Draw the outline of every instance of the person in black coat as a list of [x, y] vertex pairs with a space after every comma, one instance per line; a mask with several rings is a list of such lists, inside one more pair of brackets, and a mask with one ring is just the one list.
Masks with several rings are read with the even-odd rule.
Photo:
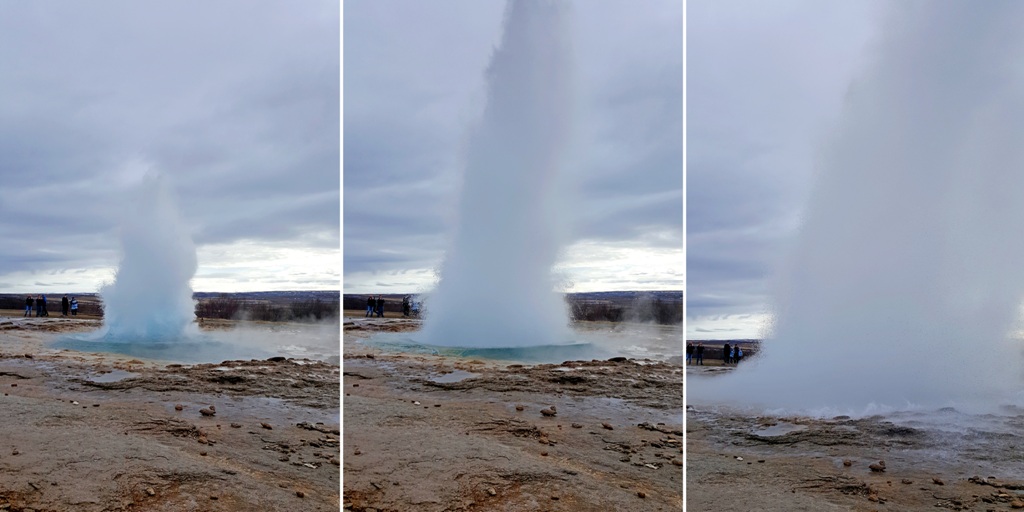
[[68, 316], [69, 308], [69, 300], [67, 296], [66, 295], [62, 297], [61, 305], [62, 317], [64, 317]]
[[723, 349], [723, 358], [724, 364], [729, 364], [731, 361], [731, 347], [729, 343], [725, 343]]

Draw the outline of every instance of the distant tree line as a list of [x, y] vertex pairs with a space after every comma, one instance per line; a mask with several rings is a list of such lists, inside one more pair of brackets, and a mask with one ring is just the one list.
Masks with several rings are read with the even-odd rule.
[[195, 313], [198, 318], [235, 319], [278, 322], [282, 321], [305, 320], [322, 320], [340, 317], [339, 303], [335, 301], [327, 301], [317, 298], [285, 303], [275, 303], [268, 301], [257, 301], [235, 298], [224, 295], [215, 298], [203, 299], [197, 302]]
[[653, 323], [665, 325], [681, 324], [683, 317], [682, 301], [666, 301], [659, 298], [652, 299], [645, 297], [640, 297], [628, 303], [619, 303], [610, 301], [577, 300], [570, 298], [566, 299], [570, 309], [571, 320], [575, 322], [586, 321], [630, 322]]

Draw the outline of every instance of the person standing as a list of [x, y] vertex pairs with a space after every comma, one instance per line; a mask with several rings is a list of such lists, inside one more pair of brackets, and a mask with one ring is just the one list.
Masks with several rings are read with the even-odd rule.
[[410, 311], [410, 296], [407, 295], [403, 297], [402, 309], [404, 317], [409, 317]]
[[77, 316], [78, 306], [78, 302], [76, 298], [72, 297], [70, 303], [70, 307], [71, 315], [73, 316]]
[[24, 317], [31, 317], [32, 309], [34, 300], [32, 296], [28, 295], [26, 299], [25, 306], [25, 312]]
[[692, 342], [688, 342], [686, 348], [686, 365], [690, 365], [691, 363], [692, 358], [694, 350], [694, 346]]
[[366, 313], [365, 317], [372, 317], [375, 309], [376, 302], [373, 296], [369, 295], [367, 299], [367, 306]]
[[45, 294], [41, 294], [41, 298], [42, 306], [41, 308], [42, 312], [41, 311], [41, 316], [46, 317], [48, 317], [47, 303], [46, 299]]
[[731, 347], [729, 343], [725, 343], [723, 349], [723, 360], [724, 364], [728, 365], [731, 361]]
[[62, 297], [61, 305], [62, 317], [68, 317], [70, 303], [67, 294]]
[[695, 350], [696, 357], [697, 361], [696, 365], [703, 365], [703, 356], [705, 348], [702, 342], [699, 342]]
[[736, 345], [735, 352], [734, 362], [738, 365], [741, 360], [743, 356], [743, 352], [739, 345]]
[[377, 302], [377, 314], [378, 318], [384, 318], [384, 312], [385, 302], [382, 295], [378, 295]]

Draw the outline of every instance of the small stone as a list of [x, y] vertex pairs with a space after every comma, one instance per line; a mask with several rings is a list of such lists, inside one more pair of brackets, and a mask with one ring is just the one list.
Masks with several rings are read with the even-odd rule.
[[283, 456], [279, 457], [279, 461], [284, 462], [288, 462], [290, 459], [288, 455], [281, 455]]
[[551, 497], [552, 500], [559, 500], [560, 498], [559, 496], [553, 495]]
[[490, 487], [487, 489], [487, 493], [491, 496], [495, 496], [497, 495], [497, 491], [492, 487]]
[[441, 407], [441, 404], [434, 404], [434, 407], [437, 408]]
[[546, 456], [544, 457], [548, 456], [548, 452], [546, 451], [542, 451], [541, 454], [541, 456]]
[[418, 401], [413, 401], [413, 404], [416, 405], [420, 405], [420, 402]]
[[646, 498], [646, 493], [642, 491], [638, 491], [637, 494], [638, 497], [644, 499], [642, 498]]
[[359, 384], [357, 383], [352, 385], [354, 386], [352, 387], [359, 387]]
[[261, 427], [265, 429], [272, 430], [273, 427], [270, 425], [266, 423], [261, 422]]
[[572, 428], [576, 428], [578, 429], [583, 427], [583, 425], [578, 423], [572, 423], [571, 426]]
[[[681, 459], [675, 458], [676, 459], [672, 459], [671, 462], [674, 465], [679, 466], [683, 466], [683, 462]], [[762, 462], [764, 461], [760, 461], [758, 462]]]
[[212, 495], [210, 497], [211, 500], [218, 500], [219, 498], [218, 496]]
[[361, 453], [361, 451], [357, 449], [352, 453], [355, 455], [360, 455]]
[[209, 444], [208, 438], [204, 436], [200, 436], [197, 440], [198, 443], [203, 444]]
[[215, 411], [212, 406], [209, 408], [204, 408], [199, 410], [200, 414], [204, 416], [214, 416], [216, 412]]
[[147, 495], [151, 496], [155, 496], [156, 495], [156, 491], [151, 487], [147, 487], [145, 491]]
[[19, 450], [15, 449], [11, 452], [13, 453], [11, 454], [15, 456], [20, 454]]
[[550, 416], [555, 416], [557, 413], [556, 408], [555, 406], [551, 406], [548, 408], [540, 410], [540, 412], [543, 416], [552, 417]]
[[295, 493], [298, 498], [303, 498], [305, 497], [305, 493], [302, 491], [296, 491], [296, 493]]
[[338, 466], [340, 466], [340, 462], [338, 458], [333, 457], [328, 461], [332, 464]]
[[241, 428], [242, 426], [241, 424], [232, 422], [230, 425], [233, 428]]
[[207, 452], [205, 451], [201, 451], [200, 454], [202, 456], [207, 456]]
[[933, 477], [932, 480], [933, 483], [940, 486], [944, 485], [944, 481], [939, 478], [935, 477]]
[[11, 386], [12, 387], [17, 387], [17, 384], [16, 383], [12, 383]]
[[885, 462], [880, 460], [878, 463], [874, 463], [869, 465], [869, 469], [873, 472], [884, 472], [886, 468], [885, 467]]
[[848, 467], [852, 466], [853, 462], [853, 461], [849, 459], [846, 459], [842, 461], [843, 466]]
[[868, 500], [874, 502], [878, 502], [879, 500], [879, 498], [877, 494], [869, 494], [868, 496]]
[[1020, 509], [1020, 508], [1024, 508], [1024, 501], [1022, 501], [1018, 499], [1013, 499], [1010, 503], [1011, 508]]
[[912, 480], [904, 478], [904, 479], [901, 480], [901, 483], [907, 485], [912, 484], [913, 482]]
[[613, 426], [606, 422], [603, 422], [602, 425], [603, 428], [608, 430], [612, 430], [614, 429]]
[[627, 462], [627, 464], [631, 460], [629, 456], [625, 456], [625, 457], [620, 458], [620, 462]]
[[525, 407], [522, 405], [516, 405], [515, 408], [518, 411], [524, 411]]
[[176, 404], [173, 408], [177, 411], [182, 411], [184, 407], [182, 404]]
[[735, 459], [738, 461], [743, 461], [744, 459], [740, 456], [735, 456]]

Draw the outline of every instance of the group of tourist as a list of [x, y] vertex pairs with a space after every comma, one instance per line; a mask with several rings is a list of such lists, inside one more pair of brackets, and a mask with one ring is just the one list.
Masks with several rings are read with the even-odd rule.
[[[692, 342], [688, 342], [686, 348], [686, 365], [692, 364], [703, 365], [703, 359], [705, 348], [703, 342], [698, 342], [696, 345]], [[742, 359], [744, 355], [742, 348], [737, 344], [731, 347], [729, 343], [725, 343], [723, 347], [723, 360], [724, 364], [738, 364]], [[695, 356], [696, 362], [692, 363]]]
[[[367, 297], [365, 317], [375, 317], [382, 318], [384, 315], [384, 309], [385, 301], [381, 295], [375, 296], [371, 295]], [[402, 308], [403, 316], [407, 317], [411, 316], [418, 316], [420, 309], [420, 303], [413, 300], [412, 295], [405, 295], [402, 300]]]
[[[31, 317], [34, 308], [36, 317], [48, 317], [47, 301], [44, 294], [40, 294], [37, 298], [30, 295], [26, 297], [24, 317]], [[70, 300], [66, 294], [62, 299], [61, 306], [62, 316], [66, 317], [67, 315], [77, 316], [78, 308], [78, 300], [72, 296]]]

